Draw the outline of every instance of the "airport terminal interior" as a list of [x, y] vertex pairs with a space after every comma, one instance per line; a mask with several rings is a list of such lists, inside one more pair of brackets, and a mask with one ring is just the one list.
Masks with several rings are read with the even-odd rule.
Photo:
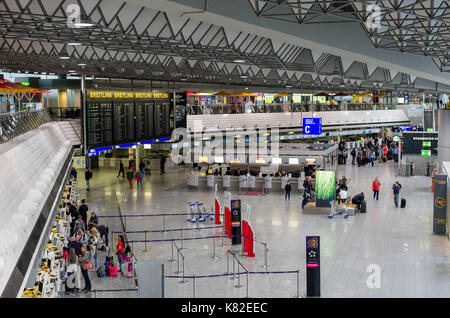
[[450, 4], [444, 0], [353, 1], [203, 0], [0, 0], [0, 216], [0, 294], [2, 298], [140, 298], [213, 299], [284, 298], [450, 298], [449, 173], [450, 169], [450, 46], [448, 41]]

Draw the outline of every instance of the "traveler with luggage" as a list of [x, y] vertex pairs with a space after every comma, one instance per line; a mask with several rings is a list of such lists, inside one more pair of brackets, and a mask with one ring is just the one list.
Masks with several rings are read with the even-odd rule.
[[70, 240], [72, 241], [76, 241], [82, 244], [86, 244], [88, 240], [87, 235], [86, 235], [81, 227], [79, 227], [75, 233], [71, 238]]
[[345, 203], [347, 200], [347, 192], [345, 188], [346, 188], [346, 185], [344, 189], [344, 187], [340, 188], [339, 194], [339, 198], [338, 203]]
[[116, 250], [117, 250], [116, 254], [118, 258], [119, 263], [119, 267], [118, 271], [122, 273], [123, 276], [123, 268], [122, 264], [124, 263], [125, 255], [125, 250], [124, 248], [125, 244], [125, 240], [123, 235], [119, 235], [118, 238], [118, 242], [116, 246]]
[[393, 191], [394, 203], [397, 208], [398, 206], [398, 201], [402, 186], [401, 185], [397, 180], [393, 185]]
[[109, 233], [109, 229], [107, 225], [99, 225], [95, 228], [99, 231], [100, 235], [100, 237], [103, 241], [103, 244], [100, 250], [104, 250], [109, 248], [109, 243], [108, 239]]
[[92, 173], [89, 169], [88, 167], [85, 172], [85, 178], [87, 187], [87, 191], [90, 191], [90, 180], [92, 177]]
[[137, 183], [137, 187], [139, 190], [139, 185], [143, 190], [143, 186], [142, 182], [143, 178], [143, 174], [140, 170], [136, 172], [136, 176], [135, 176]]
[[83, 245], [81, 248], [81, 252], [80, 261], [81, 272], [85, 281], [85, 286], [82, 291], [88, 292], [91, 291], [92, 286], [91, 285], [91, 281], [89, 277], [89, 272], [92, 268], [92, 264], [89, 260], [89, 254], [86, 248], [87, 247]]
[[68, 257], [68, 264], [66, 272], [64, 276], [65, 276], [65, 291], [68, 292], [75, 292], [79, 290], [80, 288], [79, 272], [79, 267], [77, 263], [77, 256], [76, 252], [74, 248], [69, 248]]
[[131, 247], [128, 244], [125, 249], [125, 260], [126, 266], [128, 270], [128, 277], [132, 277], [133, 275], [133, 263]]
[[130, 168], [128, 171], [127, 169], [126, 176], [127, 177], [129, 184], [131, 190], [132, 188], [132, 181], [134, 177], [134, 174], [132, 170]]
[[352, 198], [352, 203], [357, 205], [359, 211], [360, 209], [361, 211], [361, 205], [364, 200], [364, 193], [362, 192], [356, 195]]
[[291, 188], [290, 181], [287, 181], [286, 185], [285, 186], [285, 200], [288, 199], [286, 200], [290, 200], [290, 195], [292, 187]]
[[94, 269], [97, 270], [98, 266], [98, 243], [100, 239], [100, 234], [98, 230], [94, 227], [93, 226], [90, 230], [90, 235], [88, 243], [89, 247], [89, 251], [90, 253], [89, 258], [90, 262], [94, 257], [95, 263]]
[[374, 194], [373, 198], [377, 200], [378, 201], [379, 196], [380, 184], [381, 184], [378, 178], [377, 176], [373, 182], [372, 187]]

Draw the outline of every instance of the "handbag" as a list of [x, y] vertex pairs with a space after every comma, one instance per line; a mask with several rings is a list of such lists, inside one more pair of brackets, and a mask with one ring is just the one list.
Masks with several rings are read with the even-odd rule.
[[93, 269], [93, 267], [92, 262], [83, 262], [82, 264], [81, 262], [82, 269], [85, 270], [92, 271]]

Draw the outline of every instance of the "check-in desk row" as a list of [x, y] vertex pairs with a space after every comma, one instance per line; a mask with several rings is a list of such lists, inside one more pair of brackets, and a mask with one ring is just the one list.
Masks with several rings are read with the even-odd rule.
[[61, 277], [65, 271], [65, 264], [62, 255], [64, 246], [67, 246], [70, 235], [70, 216], [66, 211], [65, 207], [67, 202], [77, 199], [78, 189], [77, 182], [71, 178], [68, 180], [55, 217], [52, 222], [53, 222], [51, 230], [41, 258], [40, 266], [37, 270], [36, 281], [33, 288], [25, 288], [21, 298], [57, 298], [61, 288]]
[[292, 193], [303, 193], [303, 187], [304, 177], [272, 177], [268, 176], [264, 177], [247, 176], [243, 175], [239, 176], [231, 176], [227, 175], [223, 176], [191, 174], [187, 175], [187, 183], [190, 189], [214, 189], [216, 183], [219, 190], [232, 191], [254, 191], [277, 192], [283, 192], [287, 181], [290, 181]]

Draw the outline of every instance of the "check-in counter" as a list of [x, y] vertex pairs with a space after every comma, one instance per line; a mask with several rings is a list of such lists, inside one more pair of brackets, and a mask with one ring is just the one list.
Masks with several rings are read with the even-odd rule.
[[272, 177], [268, 176], [264, 177], [247, 176], [243, 175], [239, 176], [233, 176], [227, 175], [223, 176], [211, 175], [202, 175], [198, 173], [193, 174], [188, 174], [187, 179], [187, 184], [190, 189], [200, 189], [198, 190], [214, 189], [216, 183], [219, 191], [257, 191], [262, 192], [264, 188], [266, 193], [271, 192], [283, 192], [287, 181], [290, 181], [291, 187], [292, 188], [291, 193], [303, 193], [303, 184], [304, 178], [300, 177], [299, 178], [279, 177]]

